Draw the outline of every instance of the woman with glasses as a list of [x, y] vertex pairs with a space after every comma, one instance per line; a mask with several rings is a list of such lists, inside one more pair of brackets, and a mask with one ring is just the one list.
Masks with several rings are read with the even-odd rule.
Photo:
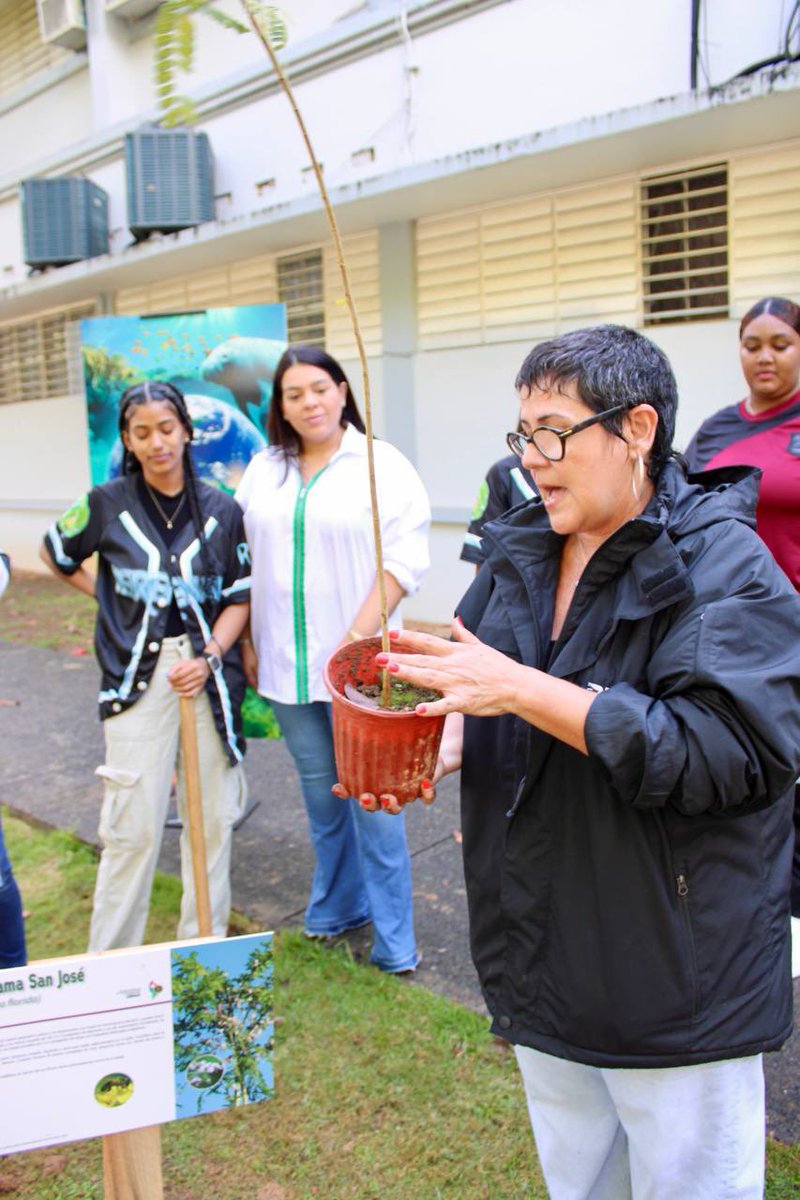
[[[758, 476], [746, 467], [689, 483], [671, 448], [678, 392], [667, 359], [655, 345], [631, 329], [601, 325], [540, 344], [526, 359], [517, 378], [523, 429], [508, 441], [533, 476], [542, 501], [517, 508], [483, 529], [486, 564], [460, 604], [451, 641], [402, 632], [380, 661], [401, 678], [440, 689], [444, 697], [424, 710], [448, 715], [438, 775], [462, 765], [462, 824], [473, 955], [496, 1034], [514, 1043], [546, 1183], [553, 1198], [762, 1197], [764, 1179], [764, 1087], [761, 1052], [779, 1048], [792, 1031], [788, 887], [792, 850], [792, 800], [800, 753], [800, 600], [753, 529]], [[510, 775], [515, 786], [513, 803], [496, 805]]]

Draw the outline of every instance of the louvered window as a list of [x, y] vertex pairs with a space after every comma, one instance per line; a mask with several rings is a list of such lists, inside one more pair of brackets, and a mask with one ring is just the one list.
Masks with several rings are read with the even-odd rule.
[[319, 248], [277, 258], [278, 299], [286, 305], [288, 336], [290, 342], [324, 345], [325, 333], [323, 255]]
[[769, 146], [759, 146], [756, 152], [733, 157], [730, 164], [731, 248], [731, 296], [733, 312], [741, 316], [758, 298], [773, 295], [800, 297], [800, 139]]
[[0, 94], [7, 93], [38, 73], [68, 57], [68, 51], [41, 41], [35, 0], [0, 0]]
[[729, 311], [728, 238], [728, 170], [725, 163], [643, 179], [641, 186], [643, 297], [645, 325], [726, 317]]
[[[359, 319], [360, 330], [366, 353], [371, 356], [381, 355], [382, 347], [379, 252], [377, 231], [372, 231], [351, 235], [344, 239], [344, 250], [348, 267], [350, 284]], [[325, 283], [325, 344], [330, 353], [340, 359], [356, 359], [358, 353], [351, 319], [345, 298], [341, 275], [333, 245], [328, 244], [324, 253]]]
[[420, 220], [417, 225], [417, 267], [420, 346], [424, 349], [505, 341], [540, 339], [574, 327], [602, 321], [635, 322], [637, 314], [638, 288], [636, 187], [632, 177], [521, 199], [510, 203]]
[[64, 396], [80, 387], [79, 319], [93, 314], [93, 305], [46, 315], [31, 321], [0, 327], [0, 404]]
[[277, 301], [274, 258], [269, 254], [242, 260], [211, 270], [180, 277], [171, 276], [167, 279], [136, 288], [121, 289], [116, 295], [115, 310], [118, 315], [143, 315], [157, 313], [174, 313], [209, 308], [272, 303]]

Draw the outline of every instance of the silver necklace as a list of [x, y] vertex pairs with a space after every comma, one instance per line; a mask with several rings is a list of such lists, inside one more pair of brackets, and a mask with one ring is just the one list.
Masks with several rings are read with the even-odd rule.
[[149, 484], [143, 477], [143, 482], [153, 503], [164, 522], [167, 529], [172, 530], [174, 521], [181, 510], [186, 500], [186, 490], [182, 491], [181, 498], [170, 516], [164, 510]]

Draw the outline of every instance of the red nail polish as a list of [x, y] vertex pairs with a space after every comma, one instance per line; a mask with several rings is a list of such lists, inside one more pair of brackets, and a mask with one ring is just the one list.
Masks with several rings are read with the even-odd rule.
[[462, 618], [458, 615], [456, 615], [454, 619], [457, 624], [463, 628], [464, 627]]
[[400, 637], [401, 630], [390, 630], [388, 635], [390, 639], [396, 639]]
[[423, 790], [429, 790], [432, 786], [429, 780], [423, 780], [420, 785]]
[[384, 652], [381, 652], [376, 655], [375, 660], [379, 665], [385, 665], [389, 660], [388, 654]]
[[416, 712], [421, 715], [425, 715], [427, 712], [427, 707], [425, 704], [421, 704], [416, 707]]
[[389, 663], [387, 669], [390, 673], [395, 673], [399, 671], [399, 664], [395, 663]]

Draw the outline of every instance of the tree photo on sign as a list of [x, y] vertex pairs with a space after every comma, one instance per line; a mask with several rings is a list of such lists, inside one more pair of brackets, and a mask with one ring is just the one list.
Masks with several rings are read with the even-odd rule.
[[177, 1115], [182, 1117], [267, 1100], [274, 1094], [272, 1062], [273, 1038], [273, 952], [271, 934], [252, 949], [252, 939], [229, 939], [225, 942], [172, 951], [173, 1027]]

